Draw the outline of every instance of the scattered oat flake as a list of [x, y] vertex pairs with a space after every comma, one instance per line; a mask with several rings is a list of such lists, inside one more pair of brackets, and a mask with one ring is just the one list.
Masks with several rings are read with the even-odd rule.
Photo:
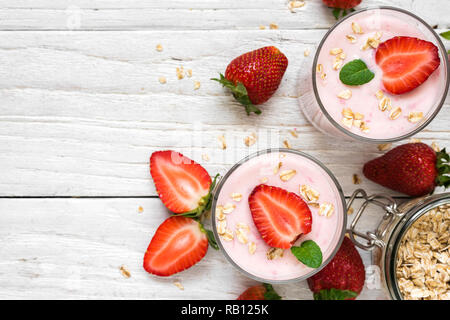
[[159, 52], [163, 51], [163, 46], [161, 44], [157, 44], [156, 46], [156, 50]]
[[379, 151], [385, 151], [389, 150], [392, 146], [392, 143], [387, 143], [383, 144], [379, 144], [377, 147]]
[[226, 215], [223, 212], [223, 208], [222, 206], [218, 206], [217, 208], [216, 206], [216, 218], [220, 221], [222, 221], [226, 219]]
[[333, 214], [334, 210], [334, 205], [329, 203], [321, 203], [320, 205], [318, 214], [321, 216], [324, 216], [329, 217]]
[[433, 141], [431, 145], [432, 149], [436, 152], [440, 152], [441, 150], [439, 146], [436, 142]]
[[411, 143], [420, 143], [423, 141], [420, 139], [416, 138], [412, 138], [408, 141]]
[[354, 210], [351, 206], [347, 211], [348, 216], [349, 215], [353, 214]]
[[232, 241], [234, 239], [234, 235], [232, 230], [228, 229], [227, 228], [225, 232], [222, 236], [222, 238], [226, 241]]
[[188, 69], [186, 72], [186, 74], [189, 78], [192, 77], [192, 69]]
[[246, 232], [249, 232], [250, 230], [249, 226], [245, 223], [241, 222], [239, 222], [236, 224], [236, 228], [242, 230]]
[[353, 120], [352, 118], [348, 118], [344, 117], [342, 120], [343, 125], [351, 129], [353, 125]]
[[257, 139], [256, 138], [256, 134], [252, 134], [244, 138], [244, 144], [248, 147], [249, 147], [256, 143]]
[[296, 170], [290, 169], [292, 170], [285, 170], [280, 173], [280, 179], [285, 182], [289, 181], [292, 177], [296, 175]]
[[176, 73], [177, 77], [179, 80], [183, 79], [185, 75], [183, 66], [179, 67], [176, 68]]
[[176, 280], [173, 284], [178, 288], [181, 290], [184, 290], [184, 286], [180, 283], [182, 282], [177, 281]]
[[274, 23], [270, 23], [269, 27], [271, 28], [269, 29], [278, 29], [278, 27], [279, 29], [278, 24]]
[[327, 75], [326, 73], [322, 73], [321, 75], [321, 79], [324, 80], [326, 79]]
[[241, 244], [246, 244], [248, 243], [248, 239], [247, 232], [243, 229], [237, 229], [235, 233], [236, 235], [236, 237]]
[[223, 210], [222, 208], [223, 213], [228, 214], [232, 213], [234, 210], [236, 206], [237, 205], [235, 205], [231, 203], [227, 203], [223, 208]]
[[412, 123], [416, 123], [420, 121], [423, 117], [423, 112], [410, 112], [408, 115], [408, 121]]
[[267, 28], [263, 25], [260, 25], [259, 28], [260, 30], [264, 30]]
[[294, 130], [289, 130], [290, 133], [293, 137], [298, 138], [298, 135], [296, 131]]
[[165, 84], [167, 81], [165, 77], [159, 77], [159, 81], [161, 84]]
[[352, 22], [351, 26], [354, 33], [357, 34], [363, 34], [363, 31], [359, 24], [355, 22]]
[[248, 250], [251, 255], [253, 255], [255, 253], [256, 249], [256, 243], [254, 242], [249, 242], [248, 245]]
[[120, 270], [121, 274], [126, 278], [130, 278], [131, 276], [131, 274], [127, 267], [124, 265], [122, 265], [119, 270]]
[[352, 93], [350, 89], [346, 89], [346, 90], [341, 91], [338, 95], [339, 98], [347, 100], [351, 98], [352, 97]]
[[221, 147], [224, 151], [227, 147], [226, 140], [224, 135], [220, 135], [218, 138], [218, 139], [221, 144]]
[[291, 149], [291, 145], [289, 141], [288, 140], [284, 140], [283, 143], [286, 148]]
[[202, 159], [205, 161], [209, 161], [210, 159], [210, 158], [208, 154], [202, 154]]
[[353, 184], [357, 184], [355, 185], [361, 184], [362, 181], [360, 177], [358, 176], [360, 175], [354, 174], [353, 175]]
[[232, 192], [231, 197], [234, 201], [238, 202], [242, 200], [242, 194], [240, 193], [233, 193]]
[[200, 83], [199, 81], [194, 81], [194, 90], [198, 90], [199, 89], [201, 84]]
[[310, 55], [310, 49], [308, 48], [304, 50], [304, 56], [307, 57]]
[[317, 203], [318, 199], [319, 201], [320, 193], [308, 185], [301, 185], [300, 188], [300, 193], [304, 199], [309, 203], [307, 204], [313, 203]]
[[386, 97], [382, 97], [378, 105], [380, 110], [384, 112], [386, 110], [390, 110], [391, 108], [391, 102], [390, 98]]
[[277, 174], [278, 173], [280, 168], [281, 168], [282, 164], [282, 162], [277, 163], [279, 164], [274, 168], [274, 174]]
[[319, 74], [320, 73], [323, 71], [323, 65], [322, 64], [318, 64], [316, 68], [316, 70]]
[[144, 208], [141, 206], [138, 207], [138, 212], [141, 213], [144, 211]]
[[355, 43], [357, 39], [356, 38], [355, 36], [351, 35], [346, 35], [347, 40], [351, 43]]
[[284, 250], [280, 248], [271, 248], [267, 251], [266, 255], [268, 260], [273, 260], [278, 258], [282, 258], [284, 253]]
[[227, 223], [226, 219], [222, 219], [224, 220], [219, 220], [217, 223], [217, 231], [219, 235], [224, 235], [226, 233], [227, 229], [226, 226], [227, 228]]
[[305, 2], [303, 1], [289, 1], [288, 6], [288, 7], [291, 12], [295, 12], [294, 8], [295, 9], [300, 8], [304, 6], [305, 6]]
[[389, 117], [391, 120], [395, 120], [401, 115], [402, 109], [399, 107], [398, 107], [391, 111], [391, 112], [389, 116]]
[[330, 50], [330, 54], [333, 55], [337, 55], [343, 52], [343, 49], [339, 48], [334, 48]]
[[382, 90], [378, 90], [375, 94], [376, 97], [378, 97], [376, 98], [380, 100], [381, 99], [384, 97], [384, 92]]
[[334, 70], [339, 70], [343, 65], [343, 61], [340, 59], [336, 59], [332, 66]]

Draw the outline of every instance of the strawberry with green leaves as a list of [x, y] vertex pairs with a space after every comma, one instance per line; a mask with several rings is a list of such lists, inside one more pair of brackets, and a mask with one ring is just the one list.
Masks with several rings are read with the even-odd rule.
[[320, 271], [307, 280], [310, 289], [314, 294], [314, 300], [354, 300], [363, 288], [365, 280], [365, 269], [361, 257], [349, 237], [345, 237], [338, 251], [331, 261]]
[[211, 80], [217, 81], [225, 87], [229, 88], [237, 101], [244, 105], [248, 115], [253, 112], [257, 114], [261, 114], [261, 110], [255, 106], [265, 102], [272, 96], [279, 86], [288, 64], [287, 58], [280, 50], [273, 46], [268, 46], [243, 54], [231, 61], [227, 68], [224, 76], [220, 73], [220, 79], [215, 78]]
[[158, 228], [149, 245], [145, 253], [143, 266], [146, 271], [157, 276], [169, 276], [182, 271], [191, 267], [201, 260], [206, 254], [208, 247], [208, 237], [206, 232], [200, 223], [194, 219], [180, 216], [172, 216], [164, 221]]
[[338, 19], [342, 11], [344, 17], [347, 13], [347, 9], [351, 12], [355, 10], [353, 8], [360, 4], [363, 0], [323, 0], [323, 3], [327, 6], [331, 8], [333, 8], [333, 14], [337, 20]]
[[283, 299], [281, 298], [270, 284], [263, 284], [255, 286], [249, 288], [242, 293], [237, 299], [238, 300], [279, 300]]
[[436, 186], [450, 187], [450, 157], [444, 148], [441, 152], [436, 152], [429, 146], [423, 143], [409, 143], [397, 147], [391, 150], [382, 156], [372, 160], [366, 163], [363, 168], [364, 175], [369, 179], [383, 186], [402, 193], [412, 196], [422, 196], [430, 193], [434, 190]]
[[219, 249], [212, 232], [205, 229], [200, 221], [202, 214], [211, 207], [211, 191], [214, 187], [216, 178], [212, 181], [207, 171], [197, 163], [177, 152], [168, 150], [154, 152], [150, 159], [150, 170], [158, 195], [167, 208], [176, 214], [165, 220], [156, 231], [145, 253], [143, 266], [146, 271], [152, 274], [160, 276], [169, 276], [182, 271], [191, 267], [201, 260], [206, 254], [209, 244], [215, 249]]
[[210, 208], [211, 204], [211, 191], [215, 184], [215, 178], [213, 182], [210, 176], [206, 170], [199, 164], [192, 160], [175, 151], [168, 150], [155, 152], [151, 155], [150, 162], [150, 171], [158, 194], [161, 200], [169, 210], [176, 214], [181, 214], [192, 217], [197, 217]]

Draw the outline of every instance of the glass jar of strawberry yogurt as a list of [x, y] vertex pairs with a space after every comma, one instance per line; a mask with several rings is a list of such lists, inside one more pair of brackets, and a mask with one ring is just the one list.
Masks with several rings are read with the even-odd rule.
[[[350, 238], [359, 248], [372, 252], [372, 265], [377, 267], [377, 272], [372, 268], [371, 272], [366, 272], [366, 286], [375, 286], [370, 289], [381, 289], [378, 299], [407, 300], [450, 300], [450, 244], [449, 240], [450, 232], [450, 193], [445, 193], [413, 199], [398, 206], [394, 199], [385, 194], [368, 195], [363, 189], [357, 189], [349, 200], [347, 207], [351, 207], [356, 197], [364, 200], [354, 218], [348, 231]], [[358, 223], [368, 205], [376, 205], [382, 208], [384, 213], [375, 231], [363, 232], [358, 230]]]
[[314, 60], [306, 58], [300, 79], [300, 103], [302, 111], [311, 123], [322, 132], [335, 137], [337, 136], [352, 140], [379, 143], [398, 141], [414, 135], [426, 127], [439, 112], [444, 103], [449, 87], [449, 67], [446, 50], [439, 37], [429, 25], [416, 15], [398, 8], [388, 7], [378, 7], [365, 9], [352, 13], [341, 20], [327, 32], [317, 49]]
[[[323, 268], [333, 257], [339, 248], [344, 236], [346, 225], [346, 209], [345, 198], [338, 182], [331, 172], [317, 160], [310, 156], [301, 152], [288, 149], [268, 149], [249, 156], [245, 158], [232, 167], [219, 183], [214, 193], [212, 205], [212, 220], [214, 233], [218, 244], [222, 252], [229, 262], [245, 275], [258, 281], [269, 283], [284, 283], [305, 280]], [[312, 240], [320, 247], [322, 254], [322, 264], [317, 268], [312, 268], [305, 265], [296, 258], [289, 249], [279, 249], [269, 246], [267, 240], [262, 237], [260, 231], [256, 226], [248, 198], [254, 194], [256, 189], [260, 190], [270, 186], [277, 190], [282, 189], [295, 194], [294, 198], [301, 197], [300, 202], [305, 202], [311, 212], [310, 229], [309, 233], [301, 234], [292, 244], [297, 245], [308, 240]]]

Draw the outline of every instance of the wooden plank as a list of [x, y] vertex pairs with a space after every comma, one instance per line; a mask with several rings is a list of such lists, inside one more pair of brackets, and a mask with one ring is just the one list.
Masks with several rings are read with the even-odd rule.
[[[288, 9], [288, 0], [251, 0], [243, 2], [236, 0], [223, 1], [217, 0], [176, 0], [168, 2], [163, 1], [115, 0], [104, 1], [100, 0], [65, 0], [61, 1], [43, 0], [7, 0], [2, 2], [0, 10], [0, 30], [65, 30], [69, 29], [80, 30], [141, 30], [145, 29], [160, 30], [176, 30], [199, 29], [206, 30], [229, 29], [258, 29], [261, 24], [267, 26], [271, 23], [277, 23], [281, 29], [295, 29], [328, 28], [336, 22], [329, 9], [319, 0], [306, 0], [306, 5], [292, 12]], [[450, 3], [446, 0], [365, 0], [359, 7], [387, 5], [400, 7], [414, 12], [418, 14], [432, 25], [437, 25], [442, 28], [449, 28], [449, 20], [441, 13], [450, 11]]]
[[[0, 199], [0, 238], [2, 245], [0, 249], [0, 299], [7, 299], [175, 299], [234, 299], [247, 287], [256, 284], [253, 280], [245, 278], [228, 263], [220, 252], [210, 249], [204, 259], [193, 268], [169, 278], [158, 278], [150, 276], [142, 269], [142, 258], [148, 244], [157, 226], [170, 215], [158, 199]], [[312, 296], [305, 282], [275, 286], [283, 297], [289, 299], [311, 299]], [[361, 224], [361, 228], [374, 228], [382, 213], [371, 208]], [[361, 299], [372, 299], [379, 296], [380, 290], [370, 290], [366, 287], [361, 295]], [[124, 264], [132, 274], [130, 278], [123, 277], [118, 269]], [[370, 258], [368, 252], [361, 252], [366, 266], [370, 266]], [[179, 280], [186, 290], [181, 291], [172, 283]], [[138, 206], [143, 206], [144, 211], [139, 213]]]
[[[339, 179], [347, 195], [353, 192], [352, 173], [361, 173], [362, 164], [379, 154], [376, 146], [331, 139], [315, 130], [303, 117], [298, 105], [298, 75], [306, 59], [312, 59], [315, 45], [325, 31], [191, 31], [139, 32], [0, 32], [0, 165], [3, 169], [0, 185], [0, 196], [156, 196], [149, 174], [148, 159], [152, 151], [171, 148], [184, 153], [205, 165], [211, 174], [224, 173], [237, 161], [253, 151], [280, 146], [287, 138], [293, 147], [317, 157], [329, 167]], [[268, 44], [277, 45], [287, 56], [290, 63], [281, 86], [272, 99], [264, 105], [262, 115], [247, 117], [243, 110], [221, 86], [209, 79], [226, 68], [227, 63], [238, 54]], [[436, 141], [444, 148], [449, 142], [448, 123], [450, 119], [448, 102], [439, 115], [428, 128], [417, 136], [427, 142]], [[180, 66], [193, 70], [193, 77], [177, 81], [175, 69]], [[242, 140], [252, 132], [259, 133], [258, 143], [248, 149]], [[221, 151], [217, 137], [225, 134], [229, 148]], [[372, 192], [384, 190], [364, 180], [362, 186]], [[299, 138], [292, 137], [288, 131], [294, 128], [299, 130]], [[165, 76], [169, 82], [162, 86], [158, 81], [159, 76]], [[193, 80], [202, 82], [199, 90], [193, 90]], [[156, 52], [156, 43], [163, 43], [164, 52]], [[306, 48], [311, 48], [311, 56], [304, 58], [303, 53]], [[211, 159], [208, 163], [202, 160], [202, 154], [208, 154]]]

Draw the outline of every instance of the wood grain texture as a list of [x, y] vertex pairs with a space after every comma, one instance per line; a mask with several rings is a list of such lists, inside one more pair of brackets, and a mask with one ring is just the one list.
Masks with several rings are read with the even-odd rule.
[[[0, 32], [0, 166], [5, 169], [0, 184], [0, 196], [152, 196], [156, 195], [148, 170], [148, 158], [153, 151], [163, 149], [175, 149], [204, 164], [211, 174], [224, 173], [236, 162], [248, 154], [265, 148], [282, 146], [287, 139], [293, 147], [315, 156], [327, 165], [337, 177], [348, 195], [354, 190], [351, 174], [361, 172], [362, 164], [379, 153], [376, 146], [335, 140], [321, 134], [308, 123], [300, 111], [298, 100], [298, 74], [306, 59], [312, 59], [314, 47], [325, 31], [318, 30], [278, 30], [274, 31], [218, 31], [52, 32]], [[221, 86], [209, 79], [225, 69], [229, 60], [241, 53], [270, 44], [277, 45], [287, 56], [290, 63], [281, 85], [273, 98], [263, 106], [263, 115], [247, 117], [243, 110]], [[447, 103], [436, 119], [418, 137], [427, 142], [435, 141], [443, 147], [448, 145], [449, 107]], [[253, 131], [259, 135], [258, 143], [248, 149], [242, 140]], [[176, 79], [176, 68], [182, 66], [193, 71], [192, 78]], [[363, 180], [362, 186], [371, 192], [380, 191], [380, 187]], [[217, 137], [224, 134], [229, 148], [221, 151]], [[300, 137], [294, 138], [288, 131], [296, 127]], [[157, 81], [161, 75], [168, 79], [164, 86]], [[158, 52], [154, 48], [160, 42], [165, 50]], [[201, 154], [208, 154], [211, 160], [206, 162], [202, 160]], [[305, 58], [303, 53], [306, 48], [311, 49], [311, 55]], [[201, 88], [194, 91], [194, 81], [200, 81]]]
[[[0, 199], [0, 240], [2, 244], [0, 248], [0, 298], [7, 299], [147, 299], [234, 299], [248, 287], [257, 283], [247, 278], [229, 264], [221, 253], [210, 248], [205, 258], [192, 268], [168, 278], [157, 278], [146, 273], [142, 267], [143, 255], [156, 228], [169, 214], [158, 199]], [[291, 284], [275, 286], [278, 292], [286, 299], [311, 299], [312, 296], [305, 281]], [[370, 208], [360, 228], [374, 228], [382, 213]], [[365, 299], [377, 298], [383, 293], [379, 290], [369, 290], [366, 286], [360, 298]], [[131, 278], [125, 278], [118, 269], [124, 264], [131, 273]], [[366, 252], [362, 252], [365, 265], [370, 266], [370, 255]], [[172, 282], [180, 281], [186, 290], [181, 291]], [[138, 206], [143, 206], [144, 211], [139, 213]]]
[[[164, 1], [114, 0], [65, 0], [61, 1], [43, 0], [8, 0], [3, 2], [0, 11], [0, 29], [7, 30], [64, 30], [68, 29], [81, 30], [141, 30], [145, 29], [158, 30], [212, 30], [225, 29], [229, 30], [258, 29], [261, 24], [267, 26], [271, 23], [277, 23], [281, 29], [325, 29], [330, 27], [335, 21], [328, 8], [323, 5], [321, 0], [306, 0], [306, 5], [302, 8], [296, 9], [294, 13], [288, 9], [288, 0], [251, 0], [243, 2], [238, 0], [223, 1], [219, 0], [175, 0], [168, 3]], [[420, 15], [432, 25], [436, 25], [442, 28], [449, 28], [449, 22], [444, 12], [449, 12], [450, 6], [448, 0], [364, 0], [360, 7], [386, 5], [400, 7], [414, 12]]]

